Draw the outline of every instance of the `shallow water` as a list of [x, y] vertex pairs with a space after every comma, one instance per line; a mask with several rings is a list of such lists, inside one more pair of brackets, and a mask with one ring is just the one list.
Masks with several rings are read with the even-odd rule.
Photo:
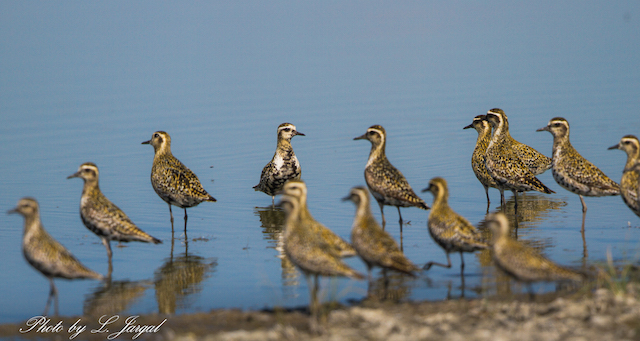
[[[552, 136], [534, 131], [558, 115], [571, 123], [571, 141], [578, 151], [618, 182], [626, 157], [623, 152], [606, 150], [626, 134], [640, 135], [640, 68], [636, 67], [640, 48], [640, 6], [636, 3], [531, 6], [499, 2], [481, 7], [476, 4], [294, 3], [204, 4], [200, 7], [139, 2], [95, 4], [3, 3], [0, 24], [2, 70], [0, 100], [1, 208], [11, 209], [23, 195], [39, 200], [44, 227], [90, 269], [107, 274], [107, 256], [98, 238], [83, 226], [78, 211], [82, 180], [65, 178], [87, 160], [99, 165], [101, 190], [141, 228], [164, 242], [160, 245], [132, 243], [114, 247], [112, 283], [57, 280], [61, 315], [95, 314], [182, 313], [232, 307], [247, 309], [304, 306], [309, 301], [306, 280], [278, 253], [283, 213], [270, 208], [272, 198], [251, 189], [274, 152], [276, 127], [283, 122], [293, 122], [304, 135], [292, 139], [309, 191], [309, 208], [316, 219], [348, 239], [355, 207], [340, 200], [352, 186], [364, 184], [363, 171], [371, 144], [352, 140], [374, 124], [382, 124], [388, 132], [387, 156], [418, 191], [437, 175], [448, 179], [452, 208], [475, 224], [483, 221], [486, 211], [485, 193], [469, 167], [477, 133], [462, 128], [492, 107], [500, 107], [508, 114], [512, 136], [550, 156]], [[538, 177], [558, 194], [527, 193], [518, 214], [518, 237], [559, 263], [575, 267], [604, 261], [609, 250], [616, 261], [638, 261], [640, 219], [625, 206], [620, 197], [587, 198], [586, 249], [580, 234], [581, 210], [579, 197], [560, 188], [548, 172]], [[453, 269], [433, 268], [414, 279], [389, 273], [390, 296], [404, 300], [439, 300], [458, 296], [472, 297], [519, 289], [493, 268], [488, 251], [465, 255], [465, 286], [461, 285], [459, 256], [452, 254]], [[2, 230], [0, 276], [0, 323], [22, 321], [41, 313], [49, 290], [47, 280], [27, 264], [21, 254], [22, 218], [0, 214]], [[173, 154], [194, 171], [217, 201], [189, 209], [187, 239], [179, 228], [183, 212], [175, 207], [176, 234], [172, 237], [167, 206], [151, 189], [149, 177], [154, 150], [143, 144], [158, 129], [171, 133]], [[419, 266], [431, 260], [445, 262], [445, 253], [431, 240], [426, 227], [428, 212], [409, 207], [401, 210], [404, 220], [403, 247], [407, 256]], [[323, 299], [346, 303], [364, 298], [367, 281], [322, 280]], [[387, 230], [399, 240], [396, 208], [386, 207]], [[358, 258], [346, 262], [361, 272], [367, 269]], [[492, 212], [498, 208], [499, 192], [491, 190]], [[554, 284], [535, 286], [537, 291], [554, 291]], [[379, 289], [382, 273], [375, 271]], [[432, 195], [423, 193], [428, 204]]]

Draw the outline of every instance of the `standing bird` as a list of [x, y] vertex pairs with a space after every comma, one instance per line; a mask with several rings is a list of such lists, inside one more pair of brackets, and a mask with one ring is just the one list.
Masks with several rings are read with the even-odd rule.
[[163, 243], [160, 240], [151, 236], [137, 227], [128, 217], [124, 212], [103, 195], [99, 187], [99, 173], [98, 168], [94, 163], [89, 162], [81, 164], [77, 172], [67, 177], [67, 179], [76, 178], [82, 178], [84, 182], [81, 198], [80, 207], [80, 212], [81, 218], [85, 226], [100, 238], [107, 251], [110, 273], [112, 269], [112, 251], [110, 245], [110, 240], [122, 242], [136, 241], [145, 242], [151, 242], [155, 244]]
[[493, 128], [493, 135], [486, 152], [485, 164], [488, 172], [494, 179], [501, 194], [501, 205], [505, 206], [504, 193], [505, 189], [513, 191], [515, 199], [515, 207], [517, 211], [517, 192], [521, 192], [535, 190], [544, 193], [556, 193], [540, 182], [518, 155], [514, 152], [513, 139], [510, 137], [508, 120], [506, 114], [500, 109], [495, 108], [488, 111], [486, 118]]
[[277, 147], [274, 155], [271, 160], [263, 169], [261, 175], [259, 184], [253, 187], [257, 191], [261, 191], [268, 195], [272, 196], [272, 206], [274, 203], [275, 194], [282, 189], [285, 182], [292, 179], [300, 179], [301, 175], [301, 166], [293, 150], [291, 143], [291, 138], [297, 135], [305, 136], [305, 134], [298, 132], [293, 124], [289, 123], [282, 123], [277, 130]]
[[[342, 261], [339, 252], [318, 233], [311, 228], [313, 223], [311, 218], [303, 213], [301, 202], [300, 192], [294, 188], [285, 186], [280, 205], [284, 208], [286, 216], [284, 227], [284, 250], [287, 257], [304, 273], [310, 292], [310, 300], [309, 309], [313, 317], [318, 315], [318, 301], [317, 296], [319, 276], [341, 276], [359, 279], [364, 278], [361, 274], [351, 268]], [[314, 276], [314, 282], [311, 284], [311, 276]]]
[[311, 230], [318, 235], [342, 257], [351, 257], [356, 255], [356, 250], [347, 242], [321, 223], [315, 220], [308, 209], [307, 202], [307, 188], [305, 183], [301, 180], [290, 180], [283, 186], [283, 190], [277, 194], [285, 193], [291, 196], [295, 196], [298, 201], [300, 217], [304, 218], [303, 221], [307, 228]]
[[50, 236], [44, 228], [41, 222], [39, 211], [39, 206], [36, 200], [32, 198], [26, 197], [20, 200], [15, 208], [7, 212], [10, 213], [20, 213], [24, 218], [24, 228], [22, 248], [24, 257], [30, 265], [49, 279], [50, 283], [50, 291], [43, 316], [47, 315], [50, 302], [54, 299], [54, 307], [55, 315], [58, 315], [58, 303], [57, 290], [53, 280], [55, 277], [67, 279], [85, 279], [85, 278], [102, 280], [103, 276], [85, 267], [62, 245]]
[[579, 195], [582, 205], [583, 218], [582, 223], [582, 230], [584, 230], [584, 224], [587, 208], [582, 196], [611, 196], [620, 194], [620, 189], [619, 185], [606, 176], [603, 172], [579, 154], [570, 143], [569, 136], [569, 123], [563, 118], [557, 117], [550, 120], [547, 126], [539, 129], [536, 131], [549, 131], [553, 136], [553, 152], [552, 173], [554, 178], [559, 185], [569, 191]]
[[463, 256], [463, 252], [471, 252], [488, 248], [488, 244], [483, 239], [478, 231], [469, 221], [452, 210], [448, 204], [448, 200], [449, 194], [446, 180], [440, 177], [430, 179], [429, 186], [422, 191], [424, 192], [429, 191], [433, 194], [434, 198], [431, 211], [428, 220], [428, 227], [430, 235], [437, 244], [444, 249], [448, 261], [447, 265], [435, 262], [429, 262], [423, 267], [426, 271], [433, 265], [449, 268], [451, 268], [451, 263], [449, 255], [452, 252], [459, 252], [461, 257], [461, 275], [465, 267]]
[[421, 270], [407, 259], [394, 240], [388, 233], [384, 231], [376, 221], [371, 211], [370, 205], [369, 194], [367, 189], [361, 186], [352, 188], [349, 195], [342, 200], [344, 201], [351, 200], [356, 206], [356, 214], [353, 223], [351, 235], [351, 242], [358, 254], [366, 264], [368, 269], [369, 293], [372, 286], [372, 280], [371, 271], [374, 266], [393, 270], [410, 275], [415, 277], [415, 272]]
[[640, 188], [638, 184], [640, 177], [640, 169], [633, 167], [640, 163], [640, 143], [637, 137], [633, 135], [627, 135], [622, 138], [618, 144], [608, 148], [609, 149], [619, 149], [625, 151], [627, 154], [627, 159], [620, 184], [620, 193], [625, 203], [634, 213], [640, 217], [640, 202], [638, 194], [637, 194]]
[[497, 185], [495, 181], [488, 172], [485, 165], [486, 151], [491, 139], [491, 126], [486, 120], [484, 115], [479, 115], [474, 118], [472, 123], [462, 129], [474, 128], [477, 132], [478, 136], [471, 160], [472, 169], [475, 175], [484, 187], [487, 199], [487, 213], [489, 208], [490, 202], [488, 191], [489, 187], [497, 188]]
[[204, 201], [216, 202], [216, 199], [206, 192], [195, 174], [181, 162], [171, 154], [171, 139], [168, 133], [161, 131], [156, 131], [148, 141], [141, 143], [153, 145], [155, 154], [151, 172], [151, 179], [152, 187], [162, 200], [168, 203], [171, 217], [172, 231], [174, 231], [171, 204], [184, 209], [185, 232], [186, 234], [187, 221], [188, 217], [186, 208], [194, 207]]
[[371, 141], [371, 149], [364, 173], [367, 186], [378, 203], [381, 211], [383, 230], [386, 224], [383, 209], [384, 205], [396, 206], [399, 214], [400, 231], [402, 234], [402, 225], [403, 221], [400, 211], [400, 207], [409, 207], [414, 206], [426, 210], [430, 209], [426, 203], [419, 197], [414, 192], [402, 173], [393, 166], [388, 160], [385, 154], [386, 140], [386, 131], [381, 125], [373, 125], [367, 129], [366, 133], [353, 139], [356, 140], [365, 139]]
[[560, 266], [541, 255], [534, 249], [526, 246], [510, 237], [510, 227], [507, 217], [501, 213], [487, 215], [486, 223], [492, 234], [491, 246], [493, 250], [493, 259], [497, 267], [518, 281], [527, 283], [531, 295], [533, 295], [531, 283], [538, 281], [559, 281], [563, 280], [576, 281], [581, 281], [585, 279], [585, 275]]

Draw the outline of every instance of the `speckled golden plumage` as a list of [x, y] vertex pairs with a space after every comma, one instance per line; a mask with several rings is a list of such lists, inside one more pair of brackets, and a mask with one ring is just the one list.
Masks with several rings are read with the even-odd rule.
[[493, 128], [493, 135], [491, 140], [487, 149], [485, 163], [487, 170], [494, 179], [501, 193], [501, 203], [504, 203], [504, 189], [512, 190], [515, 196], [520, 192], [533, 190], [548, 194], [554, 192], [543, 184], [529, 169], [520, 158], [513, 150], [512, 140], [508, 132], [508, 121], [507, 117], [501, 109], [494, 108], [488, 111], [486, 118]]
[[353, 222], [351, 236], [351, 241], [358, 254], [367, 265], [369, 278], [370, 288], [372, 279], [371, 272], [372, 267], [376, 266], [397, 271], [415, 276], [415, 272], [419, 270], [403, 253], [394, 239], [386, 232], [381, 227], [376, 221], [371, 211], [368, 190], [363, 187], [353, 187], [349, 195], [342, 200], [351, 200], [356, 206], [356, 214]]
[[574, 149], [569, 140], [569, 123], [563, 118], [557, 117], [550, 120], [547, 126], [539, 129], [536, 131], [549, 131], [553, 136], [553, 153], [552, 174], [557, 183], [564, 188], [569, 191], [579, 195], [583, 206], [584, 213], [587, 209], [582, 196], [603, 196], [620, 195], [620, 190], [619, 185], [609, 178], [599, 169], [583, 157]]
[[496, 266], [518, 281], [526, 282], [547, 281], [558, 281], [562, 280], [579, 281], [586, 279], [584, 275], [558, 265], [550, 260], [541, 255], [532, 248], [526, 246], [510, 237], [510, 229], [507, 217], [501, 213], [487, 215], [486, 222], [492, 233], [492, 239], [491, 246], [493, 250], [493, 258]]
[[489, 187], [497, 188], [497, 185], [495, 181], [488, 172], [485, 165], [486, 151], [491, 139], [491, 126], [485, 119], [485, 115], [477, 115], [471, 124], [462, 128], [465, 129], [473, 128], [477, 131], [478, 136], [471, 160], [472, 169], [475, 175], [484, 187], [488, 205], [490, 204], [490, 200], [488, 192]]
[[94, 163], [88, 162], [81, 164], [77, 172], [67, 177], [67, 179], [78, 177], [84, 179], [84, 184], [81, 198], [80, 209], [81, 219], [86, 227], [100, 237], [107, 250], [109, 260], [111, 260], [112, 254], [110, 243], [111, 240], [122, 242], [136, 241], [147, 242], [151, 242], [155, 244], [161, 243], [161, 241], [151, 236], [137, 227], [128, 217], [124, 212], [103, 195], [99, 187], [99, 169]]
[[350, 257], [356, 255], [356, 250], [347, 242], [321, 223], [314, 219], [309, 210], [307, 204], [307, 188], [305, 183], [301, 180], [297, 180], [289, 180], [283, 187], [282, 193], [286, 193], [290, 196], [295, 196], [299, 203], [299, 209], [298, 213], [301, 218], [302, 224], [305, 224], [305, 227], [313, 231], [337, 252], [342, 257]]
[[434, 262], [430, 262], [425, 265], [424, 269], [428, 270], [433, 265], [450, 268], [451, 264], [449, 253], [454, 252], [459, 252], [461, 257], [461, 269], [464, 268], [463, 252], [474, 252], [474, 251], [488, 248], [487, 242], [483, 240], [482, 236], [478, 231], [469, 221], [452, 210], [448, 204], [448, 197], [449, 195], [446, 180], [440, 177], [430, 179], [429, 186], [422, 191], [429, 191], [433, 194], [434, 198], [428, 220], [428, 227], [430, 235], [437, 244], [443, 248], [446, 254], [448, 263], [447, 265]]
[[102, 279], [103, 276], [87, 268], [83, 265], [63, 246], [49, 235], [42, 225], [39, 212], [39, 206], [36, 200], [32, 198], [25, 197], [20, 200], [15, 208], [7, 213], [20, 213], [24, 218], [24, 230], [22, 247], [24, 257], [31, 266], [40, 272], [50, 280], [50, 292], [45, 309], [44, 315], [46, 315], [48, 310], [50, 300], [55, 298], [55, 309], [56, 315], [58, 310], [57, 297], [57, 291], [53, 279], [54, 277], [69, 279]]
[[261, 191], [268, 195], [272, 196], [272, 205], [276, 193], [281, 190], [285, 182], [291, 179], [300, 179], [301, 175], [301, 166], [293, 150], [291, 143], [292, 137], [297, 135], [306, 136], [302, 133], [298, 132], [295, 126], [290, 123], [282, 123], [277, 130], [277, 148], [271, 160], [262, 170], [259, 184], [253, 187], [257, 191]]
[[639, 192], [640, 188], [638, 184], [640, 177], [640, 169], [637, 168], [640, 163], [640, 143], [637, 137], [633, 135], [627, 135], [622, 138], [618, 144], [611, 147], [608, 149], [619, 149], [625, 151], [627, 154], [627, 159], [620, 184], [620, 191], [624, 202], [634, 213], [640, 217], [640, 207]]
[[429, 208], [423, 200], [415, 194], [408, 182], [401, 172], [394, 167], [388, 160], [385, 153], [386, 141], [386, 131], [381, 125], [372, 125], [364, 135], [354, 138], [354, 140], [366, 139], [370, 141], [372, 146], [364, 173], [367, 185], [372, 194], [377, 201], [380, 207], [382, 217], [383, 227], [386, 223], [383, 210], [384, 205], [396, 206], [399, 214], [401, 229], [402, 227], [402, 217], [400, 211], [400, 207], [409, 207], [413, 206], [427, 210]]
[[187, 213], [186, 208], [193, 207], [204, 201], [216, 201], [203, 187], [196, 175], [180, 161], [171, 154], [171, 138], [165, 131], [158, 131], [153, 134], [151, 139], [141, 143], [153, 145], [155, 154], [151, 172], [151, 180], [152, 186], [160, 198], [169, 204], [172, 227], [173, 231], [173, 218], [171, 210], [171, 204], [184, 209], [185, 230], [186, 232]]
[[[318, 233], [313, 228], [312, 218], [303, 213], [301, 193], [298, 186], [287, 186], [293, 181], [288, 181], [284, 188], [281, 202], [286, 214], [284, 230], [284, 251], [287, 256], [305, 275], [309, 283], [310, 297], [310, 310], [314, 315], [317, 311], [317, 300], [318, 276], [341, 276], [359, 279], [364, 278], [361, 274], [351, 268], [342, 261], [340, 253]], [[310, 275], [314, 275], [314, 284], [310, 280]]]

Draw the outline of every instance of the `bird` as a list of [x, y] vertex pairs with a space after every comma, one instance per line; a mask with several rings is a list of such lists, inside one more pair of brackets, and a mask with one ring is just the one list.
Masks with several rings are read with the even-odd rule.
[[[307, 280], [310, 293], [310, 300], [309, 309], [313, 317], [318, 315], [318, 300], [317, 296], [319, 276], [340, 276], [364, 280], [364, 276], [344, 263], [339, 252], [311, 227], [313, 225], [312, 218], [303, 213], [300, 191], [294, 186], [289, 188], [285, 185], [279, 205], [284, 209], [286, 217], [284, 227], [284, 252], [294, 265], [303, 272]], [[313, 284], [311, 278], [313, 276]]]
[[352, 188], [348, 196], [344, 197], [342, 201], [352, 201], [356, 207], [356, 212], [352, 227], [351, 236], [351, 242], [360, 257], [367, 264], [369, 284], [369, 293], [372, 286], [372, 277], [371, 273], [374, 266], [393, 270], [416, 277], [416, 272], [421, 270], [409, 260], [400, 249], [394, 239], [386, 232], [381, 227], [375, 219], [371, 211], [369, 193], [365, 187], [358, 186]]
[[552, 171], [553, 177], [560, 186], [569, 191], [579, 195], [582, 204], [583, 220], [582, 228], [584, 231], [584, 221], [587, 209], [583, 196], [592, 196], [596, 197], [620, 195], [620, 186], [603, 173], [603, 172], [577, 152], [570, 142], [569, 137], [569, 124], [566, 119], [559, 117], [555, 117], [548, 122], [547, 126], [537, 129], [537, 131], [549, 131], [553, 136], [553, 144]]
[[501, 194], [501, 205], [505, 205], [504, 194], [504, 190], [507, 189], [513, 192], [515, 199], [515, 207], [517, 211], [517, 192], [521, 192], [533, 190], [548, 194], [555, 193], [541, 182], [530, 170], [513, 150], [512, 138], [510, 138], [508, 120], [506, 115], [503, 110], [496, 108], [489, 110], [486, 115], [486, 119], [491, 125], [493, 130], [493, 134], [490, 142], [487, 148], [485, 163], [488, 172], [495, 181]]
[[533, 296], [531, 285], [532, 282], [543, 281], [572, 281], [579, 282], [585, 279], [586, 275], [558, 265], [540, 254], [534, 249], [526, 246], [520, 242], [510, 237], [510, 227], [507, 217], [501, 212], [489, 214], [486, 219], [486, 224], [492, 234], [491, 247], [493, 251], [493, 260], [496, 266], [510, 276], [518, 281], [527, 283], [531, 295]]
[[99, 171], [97, 166], [91, 162], [87, 162], [80, 165], [77, 172], [67, 177], [67, 179], [76, 178], [82, 178], [84, 181], [80, 204], [80, 216], [85, 226], [100, 238], [107, 251], [109, 262], [109, 268], [112, 269], [112, 251], [110, 245], [111, 240], [122, 242], [137, 241], [158, 244], [163, 242], [151, 236], [137, 227], [124, 212], [109, 200], [101, 191], [99, 185]]
[[448, 203], [449, 192], [446, 180], [440, 177], [436, 177], [430, 180], [428, 187], [422, 190], [422, 192], [430, 191], [434, 197], [434, 199], [428, 219], [428, 229], [431, 236], [436, 243], [445, 250], [447, 258], [447, 265], [431, 261], [426, 264], [423, 269], [428, 270], [434, 265], [451, 268], [451, 263], [449, 255], [452, 252], [459, 252], [461, 257], [461, 273], [463, 272], [465, 264], [464, 263], [463, 252], [471, 252], [489, 248], [488, 243], [484, 240], [479, 232], [468, 220], [461, 216], [451, 209]]
[[385, 205], [397, 207], [399, 215], [400, 230], [401, 234], [403, 221], [399, 207], [409, 207], [414, 206], [426, 210], [430, 207], [419, 197], [415, 193], [402, 173], [391, 164], [385, 155], [386, 139], [386, 131], [381, 125], [373, 125], [367, 129], [366, 133], [353, 139], [358, 140], [365, 139], [371, 141], [371, 148], [368, 160], [364, 170], [365, 180], [371, 193], [378, 202], [381, 212], [383, 230], [386, 224], [383, 209]]
[[278, 126], [277, 133], [277, 146], [274, 155], [269, 163], [262, 170], [259, 184], [253, 187], [255, 191], [261, 191], [268, 195], [272, 196], [272, 206], [274, 203], [275, 193], [281, 190], [286, 181], [292, 179], [300, 179], [301, 175], [301, 166], [293, 150], [291, 143], [291, 139], [295, 136], [305, 136], [305, 134], [298, 132], [295, 126], [290, 123], [283, 123]]
[[141, 143], [153, 145], [155, 153], [151, 172], [151, 183], [153, 188], [160, 198], [169, 204], [171, 221], [173, 233], [173, 220], [171, 204], [184, 209], [185, 232], [186, 234], [187, 221], [188, 217], [186, 208], [194, 207], [205, 201], [216, 202], [217, 200], [208, 193], [203, 187], [196, 175], [180, 161], [171, 154], [171, 138], [168, 133], [161, 131], [157, 131], [152, 134], [152, 139]]
[[620, 193], [624, 202], [634, 213], [640, 217], [640, 202], [638, 192], [640, 188], [638, 184], [640, 177], [640, 170], [637, 166], [640, 162], [640, 143], [637, 137], [633, 135], [627, 135], [622, 137], [618, 144], [610, 147], [607, 149], [619, 149], [625, 151], [627, 154], [627, 159], [620, 183]]
[[34, 198], [28, 197], [24, 197], [18, 201], [17, 206], [13, 209], [8, 211], [9, 214], [18, 213], [24, 217], [24, 228], [22, 248], [24, 257], [31, 266], [49, 279], [50, 285], [50, 290], [43, 316], [46, 316], [49, 309], [50, 301], [54, 301], [54, 309], [55, 315], [58, 315], [58, 300], [57, 289], [54, 282], [54, 278], [75, 279], [93, 279], [102, 280], [103, 276], [89, 269], [83, 265], [62, 245], [51, 236], [44, 228], [41, 221], [38, 202]]
[[287, 194], [291, 196], [295, 196], [299, 202], [299, 215], [304, 218], [304, 224], [306, 224], [308, 228], [316, 233], [342, 257], [351, 257], [357, 254], [355, 248], [347, 242], [321, 223], [314, 219], [309, 210], [307, 204], [307, 187], [304, 181], [300, 180], [289, 180], [278, 193], [283, 194]]
[[485, 159], [486, 151], [491, 139], [491, 125], [486, 120], [484, 115], [479, 115], [474, 118], [472, 123], [464, 127], [463, 129], [468, 129], [473, 128], [477, 131], [478, 136], [471, 160], [472, 170], [477, 178], [484, 187], [487, 199], [487, 209], [489, 208], [490, 202], [490, 198], [488, 192], [488, 188], [497, 188], [497, 185], [495, 181], [488, 172], [485, 165]]

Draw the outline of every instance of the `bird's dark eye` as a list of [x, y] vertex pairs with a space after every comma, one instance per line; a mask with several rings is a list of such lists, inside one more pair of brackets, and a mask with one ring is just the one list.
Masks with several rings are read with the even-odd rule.
[[154, 135], [154, 138], [158, 138], [159, 136], [158, 132], [157, 134], [156, 132]]
[[284, 131], [288, 132], [292, 129], [289, 128], [284, 128]]
[[555, 128], [556, 127], [560, 127], [561, 125], [561, 123], [554, 123]]

